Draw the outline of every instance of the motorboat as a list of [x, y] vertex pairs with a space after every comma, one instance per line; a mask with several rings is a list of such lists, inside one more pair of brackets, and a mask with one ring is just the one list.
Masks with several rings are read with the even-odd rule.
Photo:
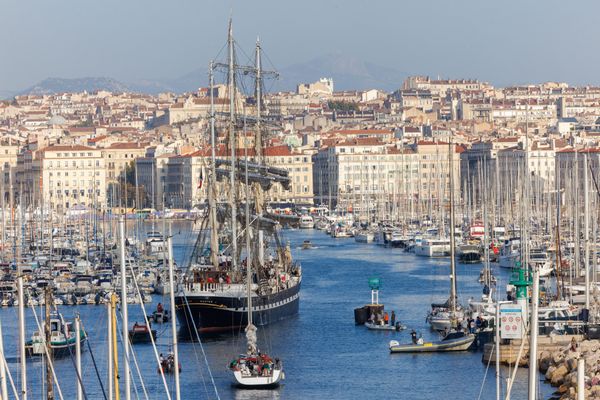
[[419, 256], [432, 257], [442, 257], [449, 256], [451, 251], [450, 240], [448, 239], [428, 239], [423, 240], [420, 244], [415, 245], [414, 251], [415, 255]]
[[359, 230], [355, 235], [355, 241], [361, 243], [369, 243], [373, 242], [375, 236], [373, 232], [368, 230]]
[[313, 217], [309, 215], [302, 215], [300, 218], [299, 224], [299, 228], [304, 229], [313, 229], [315, 225]]
[[520, 238], [511, 238], [505, 240], [499, 252], [498, 262], [500, 267], [505, 268], [513, 269], [517, 260], [519, 259], [520, 255], [520, 249], [521, 247]]
[[156, 339], [156, 331], [149, 326], [144, 324], [139, 324], [136, 322], [131, 330], [129, 330], [129, 339], [132, 344], [141, 343], [147, 343], [152, 341]]
[[390, 353], [415, 353], [438, 352], [442, 352], [465, 351], [469, 349], [475, 340], [475, 335], [462, 332], [451, 332], [439, 341], [427, 342], [420, 340], [415, 343], [407, 344], [400, 344], [398, 341], [392, 340], [389, 344]]
[[[80, 334], [78, 339], [71, 322], [64, 322], [62, 316], [56, 312], [50, 315], [50, 345], [53, 357], [58, 358], [69, 356], [75, 352], [75, 348], [77, 341], [84, 342], [87, 338], [85, 331], [80, 328]], [[25, 347], [27, 356], [30, 357], [44, 355], [46, 351], [46, 340], [44, 331], [39, 331], [34, 332], [30, 340], [26, 342]]]
[[460, 246], [459, 245], [458, 254], [458, 258], [461, 263], [465, 264], [469, 264], [480, 263], [482, 258], [480, 245], [470, 244], [465, 244]]
[[367, 322], [364, 324], [369, 330], [388, 331], [400, 331], [406, 329], [406, 326], [402, 324], [398, 321], [394, 325], [386, 324], [380, 324], [371, 322]]
[[551, 275], [554, 271], [554, 265], [547, 252], [543, 250], [539, 249], [533, 249], [529, 255], [529, 261], [532, 266], [537, 266], [539, 273], [539, 277], [547, 277]]
[[303, 250], [310, 249], [314, 248], [314, 246], [310, 240], [304, 240], [303, 245], [302, 243], [302, 248]]

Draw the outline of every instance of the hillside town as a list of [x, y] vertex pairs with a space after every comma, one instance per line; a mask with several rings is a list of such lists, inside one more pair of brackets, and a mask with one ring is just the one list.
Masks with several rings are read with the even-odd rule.
[[[294, 205], [322, 205], [339, 210], [374, 208], [384, 210], [393, 207], [394, 199], [413, 199], [416, 205], [435, 202], [447, 195], [449, 182], [448, 152], [453, 152], [452, 175], [465, 196], [477, 196], [474, 181], [481, 180], [479, 164], [485, 160], [491, 165], [502, 192], [510, 183], [505, 178], [526, 172], [534, 176], [541, 193], [561, 189], [569, 179], [557, 166], [567, 164], [576, 153], [587, 153], [593, 165], [598, 165], [600, 130], [600, 87], [574, 87], [564, 83], [555, 83], [497, 88], [488, 83], [472, 79], [434, 79], [422, 76], [410, 76], [392, 93], [376, 90], [336, 91], [332, 79], [324, 78], [312, 83], [299, 83], [296, 91], [265, 94], [263, 112], [270, 123], [264, 145], [265, 163], [288, 170], [291, 181], [290, 189], [274, 186], [266, 195], [270, 203]], [[136, 93], [85, 92], [48, 95], [22, 95], [0, 103], [0, 153], [3, 178], [0, 182], [4, 204], [43, 205], [59, 212], [78, 207], [112, 212], [116, 209], [189, 210], [202, 208], [207, 198], [205, 180], [210, 153], [210, 89], [202, 87], [195, 92], [182, 94], [164, 93], [155, 96]], [[215, 85], [212, 96], [216, 113], [226, 113], [231, 106], [226, 85]], [[250, 129], [236, 138], [237, 154], [253, 159], [254, 136]], [[236, 93], [235, 106], [251, 117], [255, 109], [254, 98]], [[226, 129], [217, 129], [218, 152], [225, 152]], [[530, 161], [526, 171], [518, 171], [527, 149]]]

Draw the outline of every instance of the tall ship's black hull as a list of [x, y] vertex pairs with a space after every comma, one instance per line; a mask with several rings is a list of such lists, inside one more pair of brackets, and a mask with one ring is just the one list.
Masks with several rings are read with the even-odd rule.
[[[200, 333], [220, 333], [230, 331], [236, 331], [247, 326], [248, 322], [247, 298], [243, 296], [230, 295], [225, 292], [221, 296], [218, 287], [213, 293], [198, 293], [188, 292], [185, 296], [179, 295], [175, 297], [176, 307], [176, 313], [181, 334], [192, 334], [195, 329]], [[272, 294], [257, 296], [252, 297], [252, 313], [253, 325], [264, 326], [288, 318], [298, 313], [299, 305], [299, 293], [301, 285], [301, 281], [291, 287]]]

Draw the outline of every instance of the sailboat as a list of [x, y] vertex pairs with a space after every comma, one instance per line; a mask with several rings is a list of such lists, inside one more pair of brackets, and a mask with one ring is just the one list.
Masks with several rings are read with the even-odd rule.
[[450, 282], [450, 297], [446, 303], [442, 304], [432, 304], [432, 308], [427, 318], [433, 330], [448, 332], [461, 324], [464, 318], [464, 311], [457, 302], [456, 275], [456, 266], [455, 251], [456, 247], [455, 238], [454, 194], [453, 157], [453, 146], [450, 140], [448, 146], [449, 168], [449, 173], [450, 179], [449, 183], [450, 213], [450, 264], [451, 269]]
[[250, 222], [250, 187], [248, 177], [248, 164], [247, 149], [246, 147], [245, 168], [245, 192], [246, 196], [245, 209], [246, 266], [247, 311], [247, 318], [248, 322], [245, 330], [247, 342], [247, 352], [234, 359], [230, 364], [235, 380], [238, 386], [251, 388], [262, 387], [270, 388], [278, 386], [280, 382], [285, 376], [281, 362], [277, 359], [274, 361], [269, 355], [262, 353], [258, 350], [257, 337], [257, 328], [253, 323], [253, 283], [252, 279], [254, 262], [251, 243], [253, 234], [253, 228]]
[[[302, 273], [300, 265], [293, 262], [289, 243], [283, 244], [279, 233], [280, 225], [266, 211], [264, 193], [277, 183], [288, 189], [291, 182], [286, 170], [269, 166], [263, 164], [263, 144], [261, 120], [261, 104], [262, 78], [269, 71], [263, 71], [260, 64], [261, 50], [259, 43], [256, 48], [256, 66], [243, 68], [244, 73], [256, 74], [255, 109], [254, 161], [238, 161], [236, 145], [238, 138], [235, 132], [239, 124], [239, 117], [236, 113], [236, 104], [240, 102], [236, 81], [236, 71], [243, 67], [235, 63], [234, 42], [230, 21], [228, 40], [228, 64], [210, 63], [210, 88], [211, 110], [210, 126], [211, 136], [210, 160], [208, 168], [208, 211], [192, 252], [191, 261], [183, 281], [182, 289], [175, 297], [177, 318], [183, 332], [193, 332], [208, 333], [233, 331], [247, 326], [251, 319], [255, 325], [267, 325], [298, 313]], [[217, 154], [213, 80], [213, 71], [218, 68], [225, 69], [228, 74], [229, 114], [225, 125], [229, 133], [227, 148], [219, 147], [219, 160]], [[249, 212], [251, 230], [257, 234], [246, 249], [246, 254], [254, 253], [254, 265], [248, 266], [248, 260], [241, 260], [244, 243], [243, 236], [249, 234], [249, 229], [238, 229], [244, 213], [239, 212], [241, 179], [245, 173], [248, 177], [251, 196], [247, 196], [247, 201], [252, 203]], [[250, 303], [247, 293], [247, 279], [253, 283], [250, 288], [252, 301], [256, 306], [250, 311]], [[227, 198], [221, 200], [216, 196], [219, 192], [227, 194]], [[222, 182], [223, 191], [217, 189], [217, 182]]]

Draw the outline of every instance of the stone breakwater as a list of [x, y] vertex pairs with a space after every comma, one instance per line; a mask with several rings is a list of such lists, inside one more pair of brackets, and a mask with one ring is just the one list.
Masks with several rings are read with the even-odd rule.
[[578, 343], [574, 342], [563, 348], [556, 351], [541, 351], [539, 359], [539, 368], [542, 373], [545, 373], [546, 380], [550, 382], [553, 386], [558, 387], [557, 395], [560, 400], [577, 400], [577, 366], [579, 358], [583, 357], [585, 361], [585, 394], [584, 398], [590, 400], [600, 400], [600, 341], [596, 340], [586, 340]]

